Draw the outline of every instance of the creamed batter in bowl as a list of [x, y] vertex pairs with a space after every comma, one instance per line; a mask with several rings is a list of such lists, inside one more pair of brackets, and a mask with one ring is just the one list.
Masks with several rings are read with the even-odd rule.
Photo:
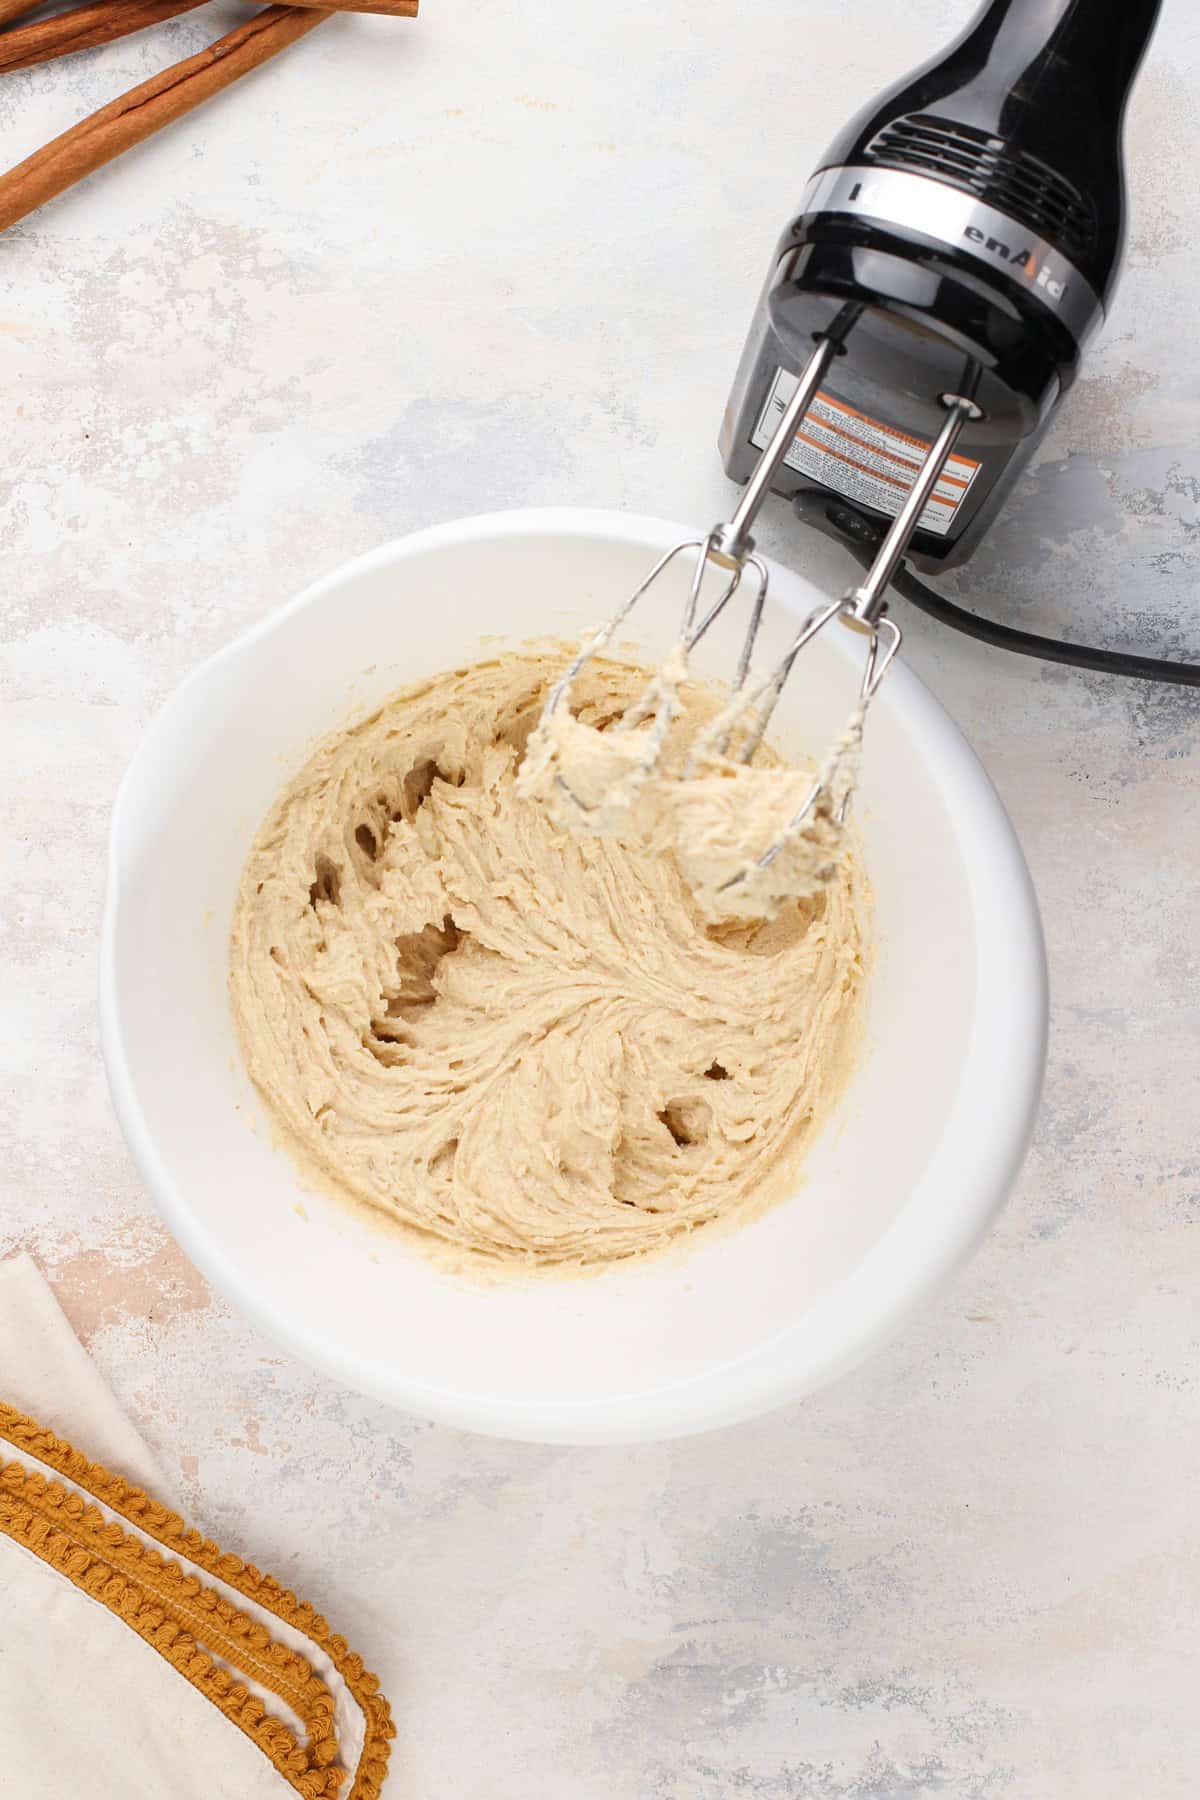
[[[286, 1142], [332, 1186], [388, 1213], [467, 1268], [569, 1269], [639, 1258], [718, 1222], [739, 1223], [793, 1188], [806, 1146], [842, 1091], [859, 1043], [868, 906], [864, 879], [849, 841], [839, 846], [837, 879], [781, 906], [774, 919], [711, 919], [668, 841], [626, 841], [562, 830], [546, 807], [518, 793], [517, 770], [563, 656], [557, 647], [531, 646], [451, 671], [395, 696], [359, 725], [326, 738], [277, 800], [254, 842], [237, 899], [231, 945], [230, 995], [247, 1066]], [[646, 683], [643, 668], [601, 659], [581, 674], [572, 704], [592, 726], [616, 719]], [[688, 684], [664, 763], [667, 775], [720, 697]]]

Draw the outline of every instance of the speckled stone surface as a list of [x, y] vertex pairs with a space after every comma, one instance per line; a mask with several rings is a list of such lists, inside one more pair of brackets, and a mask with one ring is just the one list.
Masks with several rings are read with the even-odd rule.
[[[309, 1374], [211, 1295], [158, 1224], [123, 1147], [104, 1089], [93, 996], [108, 813], [120, 772], [152, 710], [187, 670], [314, 576], [391, 535], [459, 513], [528, 502], [625, 505], [707, 524], [728, 502], [712, 440], [773, 237], [824, 142], [862, 98], [936, 46], [970, 11], [966, 0], [746, 0], [735, 8], [646, 0], [426, 0], [420, 25], [335, 19], [274, 65], [0, 239], [3, 604], [3, 1251], [27, 1246], [198, 1520], [329, 1608], [381, 1673], [398, 1711], [395, 1795], [463, 1800], [1179, 1800], [1198, 1791], [1200, 1624], [1200, 1167], [1194, 1075], [1200, 1031], [1200, 710], [1194, 696], [1030, 666], [908, 620], [910, 656], [977, 745], [1021, 831], [1045, 910], [1056, 1002], [1049, 1082], [1036, 1148], [1010, 1209], [964, 1277], [887, 1352], [824, 1397], [733, 1432], [632, 1452], [544, 1450], [477, 1440], [399, 1416]], [[1192, 0], [1171, 0], [1130, 116], [1133, 243], [1121, 297], [1069, 409], [960, 590], [1033, 626], [1200, 654], [1200, 366], [1195, 355], [1199, 30]], [[147, 37], [0, 83], [0, 148], [7, 163], [213, 31], [206, 11]], [[763, 542], [833, 584], [844, 573], [835, 551], [774, 517]]]

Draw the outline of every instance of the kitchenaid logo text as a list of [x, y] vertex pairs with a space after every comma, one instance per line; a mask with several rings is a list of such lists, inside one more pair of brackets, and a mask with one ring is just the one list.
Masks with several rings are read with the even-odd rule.
[[1061, 300], [1065, 293], [1067, 284], [1053, 278], [1046, 267], [1038, 265], [1034, 251], [1028, 248], [1014, 253], [1007, 244], [974, 226], [967, 226], [964, 232], [965, 237], [974, 243], [982, 245], [990, 253], [1005, 261], [1010, 267], [1022, 269], [1035, 284], [1056, 300]]
[[[974, 225], [966, 225], [963, 236], [973, 245], [1006, 264], [1011, 269], [1020, 271], [1051, 300], [1059, 303], [1066, 295], [1068, 283], [1054, 278], [1045, 264], [1039, 262], [1037, 254], [1031, 247], [1014, 250], [1010, 244]], [[873, 182], [855, 182], [848, 197], [850, 203], [869, 209], [873, 201], [886, 200], [886, 190]]]

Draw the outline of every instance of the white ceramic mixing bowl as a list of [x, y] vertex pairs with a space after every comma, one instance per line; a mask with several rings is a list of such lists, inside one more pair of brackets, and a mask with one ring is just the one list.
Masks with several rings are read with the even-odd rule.
[[[395, 542], [329, 576], [194, 673], [158, 715], [126, 775], [115, 807], [101, 981], [102, 1038], [115, 1105], [135, 1159], [171, 1231], [211, 1282], [299, 1356], [353, 1387], [432, 1418], [496, 1435], [559, 1442], [609, 1442], [679, 1435], [751, 1416], [820, 1387], [873, 1349], [975, 1245], [1013, 1182], [1035, 1117], [1045, 1052], [1046, 986], [1038, 911], [1020, 849], [999, 800], [962, 737], [912, 673], [897, 665], [874, 702], [857, 813], [875, 896], [877, 944], [865, 1051], [836, 1116], [812, 1146], [794, 1196], [742, 1230], [700, 1241], [686, 1256], [588, 1278], [486, 1289], [441, 1273], [376, 1216], [308, 1189], [272, 1136], [241, 1066], [226, 990], [227, 939], [239, 874], [258, 823], [319, 735], [368, 711], [395, 689], [505, 644], [553, 632], [572, 639], [609, 612], [665, 547], [687, 533], [662, 522], [604, 513], [548, 510], [470, 519]], [[844, 718], [862, 641], [834, 628], [802, 656], [777, 715], [776, 739], [791, 752], [818, 750]], [[821, 596], [800, 577], [776, 566], [760, 655], [765, 662]], [[659, 592], [631, 622], [633, 639], [651, 656], [666, 649], [677, 621], [673, 603]], [[714, 633], [699, 661], [702, 673], [730, 669], [734, 639]]]

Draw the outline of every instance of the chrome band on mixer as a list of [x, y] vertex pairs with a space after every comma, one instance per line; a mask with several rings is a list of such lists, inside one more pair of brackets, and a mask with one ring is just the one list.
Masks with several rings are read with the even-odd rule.
[[867, 165], [826, 169], [810, 179], [798, 216], [827, 213], [867, 218], [935, 239], [1009, 275], [1057, 316], [1080, 343], [1103, 316], [1103, 304], [1086, 278], [1055, 247], [1003, 213], [968, 194], [923, 175]]

